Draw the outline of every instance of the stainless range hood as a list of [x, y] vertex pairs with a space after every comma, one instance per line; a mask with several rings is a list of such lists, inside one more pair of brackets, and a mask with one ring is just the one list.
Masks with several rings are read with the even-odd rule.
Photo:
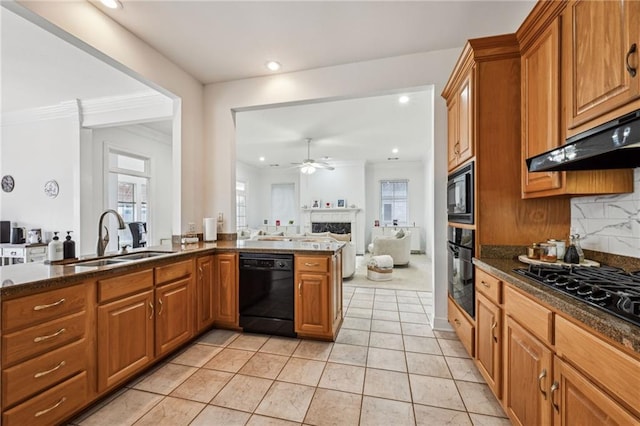
[[529, 172], [590, 170], [613, 169], [620, 169], [640, 167], [640, 110], [634, 112], [567, 139], [566, 144], [558, 148], [530, 158], [526, 159]]

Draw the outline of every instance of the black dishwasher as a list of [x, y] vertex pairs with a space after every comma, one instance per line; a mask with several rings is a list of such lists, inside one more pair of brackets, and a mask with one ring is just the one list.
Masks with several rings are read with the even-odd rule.
[[295, 337], [294, 324], [294, 262], [293, 255], [287, 254], [277, 254], [242, 252], [239, 256], [239, 303], [240, 325], [245, 332], [253, 332]]

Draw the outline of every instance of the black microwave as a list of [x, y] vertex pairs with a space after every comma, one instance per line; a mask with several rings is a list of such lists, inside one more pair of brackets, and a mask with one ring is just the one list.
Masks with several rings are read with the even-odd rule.
[[447, 205], [448, 221], [456, 223], [474, 224], [474, 163], [472, 162], [449, 175], [447, 186]]

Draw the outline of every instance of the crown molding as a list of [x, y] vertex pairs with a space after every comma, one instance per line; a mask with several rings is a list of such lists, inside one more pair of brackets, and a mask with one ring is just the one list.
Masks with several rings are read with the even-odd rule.
[[0, 124], [1, 126], [22, 124], [48, 120], [76, 118], [80, 121], [81, 108], [77, 99], [64, 101], [54, 105], [28, 109], [9, 112], [4, 113], [0, 115]]

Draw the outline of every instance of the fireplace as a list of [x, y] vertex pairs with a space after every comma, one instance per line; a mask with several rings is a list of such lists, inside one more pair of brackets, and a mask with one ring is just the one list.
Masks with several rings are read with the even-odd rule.
[[312, 222], [312, 232], [315, 233], [325, 232], [329, 232], [337, 234], [347, 234], [351, 233], [351, 222]]

